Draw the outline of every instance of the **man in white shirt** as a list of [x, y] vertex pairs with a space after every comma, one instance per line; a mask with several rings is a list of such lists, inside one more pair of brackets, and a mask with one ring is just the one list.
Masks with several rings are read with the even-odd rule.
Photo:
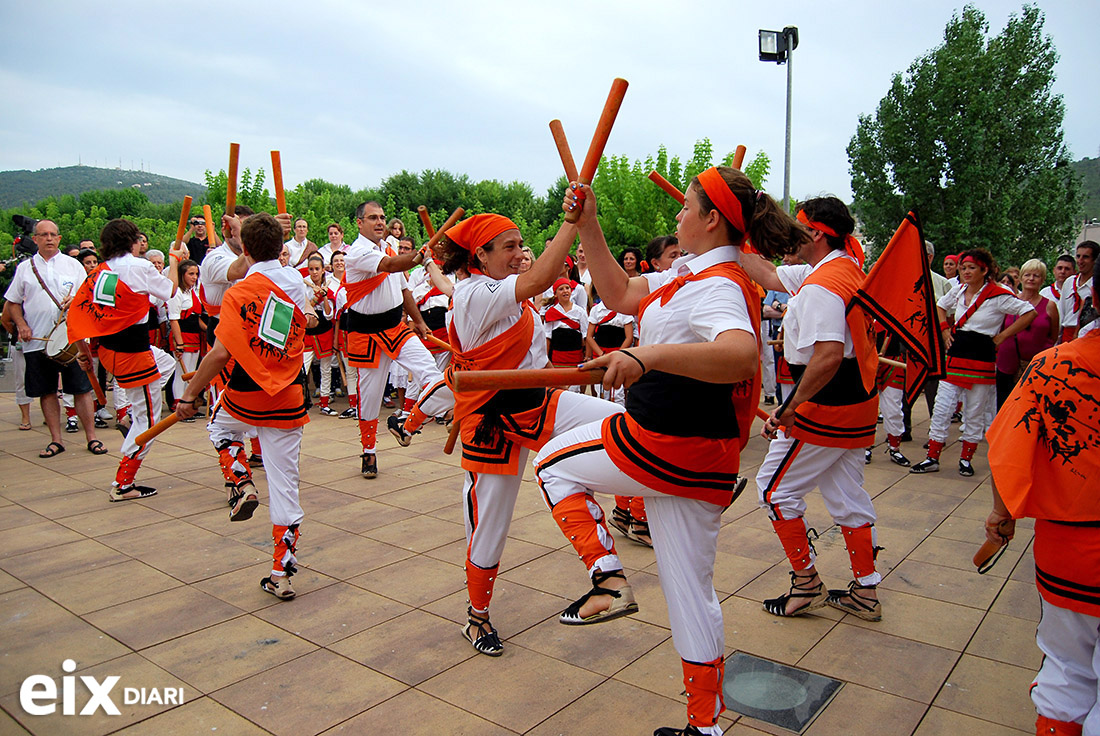
[[308, 224], [305, 219], [299, 218], [295, 220], [293, 228], [294, 234], [293, 238], [285, 242], [290, 254], [289, 264], [300, 272], [304, 279], [308, 274], [307, 260], [310, 255], [318, 250], [317, 246], [308, 239]]
[[40, 220], [34, 228], [33, 239], [38, 248], [38, 253], [19, 264], [4, 297], [10, 303], [9, 312], [18, 331], [26, 362], [25, 389], [27, 396], [39, 398], [41, 408], [51, 435], [51, 442], [39, 456], [45, 458], [52, 457], [66, 450], [61, 441], [60, 405], [57, 393], [59, 377], [65, 393], [73, 395], [76, 410], [85, 433], [89, 451], [98, 454], [107, 452], [95, 434], [92, 387], [81, 365], [84, 357], [63, 366], [46, 356], [46, 341], [87, 273], [79, 261], [60, 252], [60, 237], [57, 225], [49, 220]]
[[378, 477], [375, 449], [379, 409], [391, 362], [396, 362], [404, 369], [410, 371], [417, 389], [422, 390], [426, 385], [443, 379], [430, 354], [405, 323], [404, 315], [408, 314], [417, 335], [424, 336], [430, 332], [408, 287], [403, 273], [423, 261], [423, 251], [400, 256], [385, 245], [386, 221], [383, 209], [377, 202], [369, 201], [360, 205], [355, 212], [360, 235], [348, 250], [345, 257], [346, 268], [348, 365], [354, 370], [355, 378], [349, 377], [349, 394], [353, 379], [357, 387], [359, 428], [363, 451], [361, 474], [368, 479]]
[[1076, 273], [1076, 263], [1074, 257], [1067, 253], [1059, 256], [1052, 270], [1054, 279], [1054, 283], [1043, 288], [1039, 291], [1039, 295], [1051, 301], [1057, 306], [1059, 306], [1064, 282]]
[[1077, 274], [1066, 280], [1062, 290], [1059, 306], [1062, 330], [1060, 342], [1067, 342], [1077, 336], [1082, 309], [1086, 301], [1092, 294], [1091, 278], [1095, 262], [1100, 254], [1100, 244], [1093, 241], [1084, 241], [1076, 247], [1076, 258]]

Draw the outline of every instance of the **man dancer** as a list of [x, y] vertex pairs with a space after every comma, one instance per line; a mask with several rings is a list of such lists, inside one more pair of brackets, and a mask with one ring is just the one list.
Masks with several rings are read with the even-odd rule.
[[442, 375], [421, 340], [411, 339], [415, 333], [405, 325], [403, 313], [411, 319], [416, 335], [424, 336], [430, 333], [407, 286], [403, 273], [424, 260], [423, 251], [399, 256], [383, 244], [386, 234], [386, 219], [382, 206], [373, 200], [361, 204], [355, 212], [359, 236], [346, 253], [347, 331], [348, 364], [354, 371], [358, 399], [357, 415], [363, 452], [361, 471], [364, 478], [377, 478], [378, 468], [375, 450], [379, 408], [392, 361], [411, 373], [417, 390], [443, 379]]
[[[307, 288], [295, 269], [281, 266], [277, 259], [282, 246], [280, 225], [270, 214], [260, 213], [241, 224], [237, 218], [225, 218], [228, 241], [238, 240], [251, 263], [245, 278], [228, 289], [222, 297], [226, 308], [216, 334], [217, 339], [182, 396], [175, 413], [184, 419], [194, 414], [194, 403], [206, 384], [231, 364], [228, 381], [209, 423], [212, 438], [232, 439], [255, 427], [268, 460], [266, 467], [274, 549], [271, 575], [260, 580], [261, 589], [283, 600], [295, 597], [289, 579], [296, 571], [296, 555], [300, 524], [304, 516], [299, 501], [299, 457], [304, 425], [309, 421], [305, 401], [305, 384], [301, 361], [306, 328], [316, 325], [316, 316], [308, 301]], [[230, 513], [230, 522], [249, 519], [259, 502], [253, 485], [242, 483]]]
[[[753, 280], [768, 289], [783, 289], [792, 294], [784, 322], [785, 334], [784, 351], [798, 382], [791, 398], [777, 409], [765, 424], [764, 433], [773, 439], [756, 479], [760, 497], [792, 565], [790, 593], [764, 601], [764, 609], [776, 616], [795, 616], [829, 605], [869, 621], [882, 619], [876, 588], [882, 577], [875, 569], [874, 507], [863, 485], [865, 448], [873, 444], [878, 406], [875, 379], [877, 364], [874, 340], [869, 337], [869, 320], [861, 309], [846, 310], [865, 277], [852, 253], [854, 220], [843, 203], [832, 197], [807, 200], [797, 216], [813, 237], [799, 252], [806, 265], [777, 267], [757, 255], [741, 259]], [[830, 514], [842, 530], [854, 577], [847, 590], [826, 591], [814, 565], [815, 553], [806, 536], [804, 496], [817, 485]]]
[[1091, 276], [1094, 265], [1100, 252], [1100, 244], [1093, 241], [1084, 241], [1076, 247], [1076, 257], [1077, 273], [1066, 281], [1062, 290], [1059, 306], [1062, 330], [1060, 342], [1067, 342], [1075, 338], [1081, 325], [1082, 307], [1092, 294]]

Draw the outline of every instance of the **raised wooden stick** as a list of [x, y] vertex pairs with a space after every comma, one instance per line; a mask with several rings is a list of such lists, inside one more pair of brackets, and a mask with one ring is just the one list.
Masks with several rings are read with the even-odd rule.
[[455, 371], [454, 375], [454, 391], [459, 392], [500, 389], [535, 388], [580, 385], [594, 385], [602, 382], [604, 375], [604, 369], [590, 370], [583, 370], [571, 368], [547, 368], [540, 369]]
[[883, 364], [898, 368], [904, 369], [907, 368], [906, 363], [887, 358], [882, 356], [878, 356], [878, 361]]
[[452, 213], [438, 230], [432, 235], [430, 239], [423, 247], [430, 251], [442, 238], [446, 231], [451, 227], [465, 214], [465, 210], [461, 206]]
[[737, 145], [732, 161], [732, 167], [741, 171], [742, 166], [747, 150], [744, 145]]
[[[586, 185], [591, 184], [593, 179], [628, 86], [628, 81], [617, 77], [613, 82], [584, 161], [578, 174], [578, 181]], [[565, 214], [566, 222], [576, 222], [580, 216], [580, 206]], [[583, 196], [578, 198], [583, 201]]]
[[208, 246], [212, 247], [216, 246], [214, 228], [211, 208], [209, 204], [203, 204], [203, 210], [204, 218], [206, 226]]
[[417, 207], [418, 215], [429, 238], [435, 235], [436, 231], [432, 223], [426, 206], [421, 205]]
[[685, 199], [685, 195], [674, 185], [654, 170], [649, 173], [648, 178], [656, 184], [672, 197], [683, 206]]
[[80, 366], [87, 376], [93, 388], [97, 400], [101, 405], [106, 406], [106, 398], [102, 387], [92, 367], [92, 358], [89, 346], [86, 340], [77, 340], [78, 349], [87, 362], [86, 364], [81, 361]]
[[278, 214], [284, 214], [287, 212], [281, 165], [281, 156], [280, 151], [274, 150], [270, 152], [272, 165], [272, 172], [275, 191], [277, 210]]
[[578, 174], [575, 162], [574, 160], [560, 120], [555, 119], [548, 123], [566, 174], [567, 180], [571, 182], [578, 180]]
[[236, 202], [239, 148], [239, 143], [230, 143], [230, 150], [229, 165], [227, 175], [227, 183], [226, 204], [225, 213], [232, 216], [235, 211]]
[[177, 246], [181, 245], [182, 238], [187, 228], [187, 222], [190, 216], [190, 211], [192, 203], [192, 197], [188, 195], [184, 197], [175, 240]]

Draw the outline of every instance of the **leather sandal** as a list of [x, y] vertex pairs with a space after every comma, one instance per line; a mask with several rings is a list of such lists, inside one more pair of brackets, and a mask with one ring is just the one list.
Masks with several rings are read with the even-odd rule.
[[608, 520], [609, 524], [623, 534], [624, 536], [629, 537], [630, 533], [630, 527], [631, 515], [629, 510], [620, 508], [617, 506], [613, 508], [611, 516]]
[[[612, 578], [626, 579], [622, 570], [607, 572], [597, 571], [592, 578], [593, 588], [572, 604], [559, 616], [559, 622], [566, 625], [587, 625], [610, 620], [638, 612], [639, 608], [635, 600], [632, 588], [629, 584], [617, 590], [601, 587], [602, 583]], [[580, 616], [580, 610], [590, 598], [598, 595], [609, 595], [612, 599], [610, 608], [585, 617]]]
[[828, 590], [827, 605], [867, 621], [881, 621], [882, 615], [881, 603], [876, 599], [868, 598], [858, 595], [857, 591], [877, 589], [877, 585], [862, 585], [853, 579], [849, 584], [847, 589], [835, 590]]
[[497, 632], [490, 623], [488, 615], [482, 616], [474, 613], [472, 606], [468, 610], [468, 622], [463, 631], [463, 635], [472, 645], [474, 649], [480, 653], [495, 657], [502, 656], [504, 649]]
[[637, 519], [631, 516], [630, 524], [627, 535], [630, 540], [651, 548], [653, 545], [648, 523]]
[[249, 481], [243, 481], [235, 490], [231, 499], [232, 503], [229, 518], [231, 522], [250, 520], [258, 504], [258, 496], [254, 484]]
[[[821, 580], [815, 585], [806, 585], [811, 579], [817, 577], [816, 573], [809, 575], [800, 575], [794, 571], [790, 571], [791, 581], [790, 591], [786, 594], [773, 599], [763, 600], [763, 608], [770, 614], [781, 617], [792, 617], [802, 615], [821, 608], [828, 604], [828, 593]], [[803, 599], [807, 602], [789, 613], [786, 609], [787, 603], [792, 599]]]

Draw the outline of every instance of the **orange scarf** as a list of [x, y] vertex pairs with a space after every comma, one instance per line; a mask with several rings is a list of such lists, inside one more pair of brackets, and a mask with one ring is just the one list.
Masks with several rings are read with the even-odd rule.
[[266, 393], [273, 395], [290, 385], [297, 379], [302, 368], [306, 323], [305, 315], [289, 296], [262, 273], [254, 273], [230, 287], [223, 298], [222, 316], [215, 333], [217, 340], [225, 346], [233, 358]]
[[67, 328], [70, 341], [115, 334], [130, 326], [142, 321], [141, 317], [147, 318], [150, 310], [148, 295], [134, 291], [104, 262], [91, 272], [81, 284], [77, 291], [67, 316]]

